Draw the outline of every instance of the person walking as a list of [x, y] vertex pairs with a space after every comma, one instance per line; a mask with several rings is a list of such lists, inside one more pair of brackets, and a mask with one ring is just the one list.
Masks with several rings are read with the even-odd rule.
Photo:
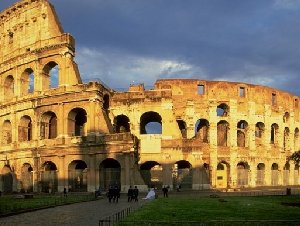
[[136, 185], [135, 188], [133, 190], [133, 197], [135, 202], [139, 201], [138, 200], [139, 191]]
[[131, 202], [133, 199], [133, 191], [132, 186], [130, 186], [127, 193], [128, 198], [128, 202]]
[[162, 190], [163, 192], [164, 197], [168, 198], [168, 186], [164, 186]]

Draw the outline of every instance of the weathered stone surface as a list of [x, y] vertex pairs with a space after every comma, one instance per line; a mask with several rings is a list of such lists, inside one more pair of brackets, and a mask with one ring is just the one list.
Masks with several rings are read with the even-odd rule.
[[124, 192], [131, 185], [138, 185], [140, 189], [147, 189], [147, 186], [180, 186], [184, 189], [231, 188], [266, 186], [299, 185], [299, 168], [291, 162], [287, 163], [287, 156], [299, 148], [299, 97], [286, 92], [267, 87], [242, 83], [209, 81], [193, 79], [165, 79], [157, 81], [153, 89], [146, 91], [143, 84], [131, 85], [127, 92], [117, 92], [97, 82], [82, 84], [77, 66], [74, 61], [75, 43], [71, 34], [64, 33], [54, 10], [47, 0], [22, 0], [0, 13], [0, 87], [1, 91], [0, 102], [0, 171], [0, 190], [5, 192], [24, 191], [62, 192], [65, 186], [72, 191], [93, 191], [99, 188], [106, 189], [111, 185], [119, 185]]

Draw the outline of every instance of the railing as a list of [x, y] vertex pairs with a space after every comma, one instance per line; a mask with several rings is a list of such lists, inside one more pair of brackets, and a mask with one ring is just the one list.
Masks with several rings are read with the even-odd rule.
[[129, 207], [125, 209], [112, 215], [100, 220], [99, 221], [99, 226], [110, 226], [114, 225], [118, 223], [123, 219], [129, 215], [130, 213], [134, 211], [134, 209], [133, 207]]
[[[116, 225], [121, 226], [125, 226], [132, 225], [137, 226], [135, 225], [142, 226], [160, 226], [164, 225], [173, 226], [187, 226], [191, 225], [204, 226], [241, 226], [239, 225], [248, 226], [272, 226], [293, 225], [300, 225], [300, 220], [210, 220], [208, 221], [171, 221], [173, 222], [167, 221], [121, 221]], [[112, 224], [106, 224], [109, 225], [114, 225]]]

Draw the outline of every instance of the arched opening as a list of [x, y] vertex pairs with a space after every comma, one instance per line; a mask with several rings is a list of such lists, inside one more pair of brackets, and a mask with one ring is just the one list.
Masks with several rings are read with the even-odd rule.
[[295, 128], [294, 135], [294, 150], [299, 150], [299, 128]]
[[284, 145], [283, 143], [284, 149], [285, 151], [289, 151], [290, 149], [290, 144], [289, 146], [290, 142], [290, 131], [288, 127], [285, 127], [284, 134]]
[[277, 163], [273, 163], [271, 169], [271, 185], [276, 186], [278, 185], [278, 178], [279, 174], [278, 165]]
[[108, 94], [105, 94], [103, 97], [103, 106], [104, 110], [108, 111], [107, 110], [109, 109], [110, 105], [109, 101], [110, 99], [110, 98]]
[[29, 192], [33, 192], [33, 169], [29, 163], [24, 163], [21, 169], [21, 192], [25, 192], [25, 193]]
[[223, 146], [225, 147], [229, 145], [228, 143], [229, 131], [229, 125], [227, 121], [221, 120], [217, 125], [217, 142], [218, 146]]
[[13, 192], [13, 177], [11, 169], [9, 165], [5, 165], [2, 169], [1, 171], [2, 185], [2, 192], [5, 193], [9, 193]]
[[117, 133], [130, 132], [130, 125], [129, 118], [127, 116], [123, 115], [117, 115], [119, 116], [115, 117], [114, 122], [115, 126], [115, 130]]
[[87, 134], [86, 128], [87, 118], [87, 114], [85, 110], [81, 108], [76, 108], [71, 111], [70, 112], [68, 116], [68, 132], [70, 136], [86, 136]]
[[256, 145], [262, 144], [263, 142], [264, 133], [265, 127], [264, 123], [260, 122], [257, 122], [259, 123], [256, 123], [255, 132], [255, 139]]
[[176, 120], [180, 131], [182, 136], [182, 138], [187, 138], [187, 133], [186, 122], [182, 120]]
[[238, 122], [237, 127], [237, 146], [240, 147], [244, 147], [248, 146], [247, 141], [247, 133], [248, 123], [246, 121], [242, 120]]
[[143, 179], [146, 185], [148, 185], [148, 187], [152, 187], [161, 188], [162, 186], [162, 174], [163, 176], [162, 166], [158, 163], [155, 161], [147, 161], [140, 166], [140, 172]]
[[209, 124], [208, 120], [204, 119], [198, 119], [195, 126], [195, 135], [198, 140], [199, 138], [201, 142], [205, 143], [209, 143]]
[[179, 160], [181, 161], [178, 161], [174, 164], [172, 172], [173, 182], [173, 186], [176, 188], [188, 189], [192, 189], [192, 168], [191, 164], [187, 161], [183, 160]]
[[22, 142], [23, 141], [30, 141], [32, 138], [32, 127], [31, 118], [28, 116], [26, 115], [21, 118], [18, 130], [19, 139], [18, 140]]
[[257, 172], [256, 185], [259, 186], [264, 186], [265, 184], [265, 164], [263, 163], [259, 163], [257, 166]]
[[55, 164], [54, 163], [50, 161], [46, 161], [42, 166], [41, 175], [41, 188], [42, 192], [50, 193], [57, 192], [58, 180], [57, 172], [57, 168]]
[[20, 123], [18, 129], [18, 140], [21, 142], [26, 141], [30, 141], [32, 138], [32, 122], [30, 117], [28, 116], [23, 116], [20, 121]]
[[241, 162], [237, 164], [237, 186], [243, 187], [248, 185], [248, 177], [249, 167], [248, 163], [244, 162]]
[[283, 117], [283, 121], [284, 123], [288, 123], [290, 118], [290, 114], [287, 112], [286, 111]]
[[12, 143], [12, 129], [11, 122], [9, 120], [5, 120], [3, 124], [2, 135], [2, 144], [5, 145]]
[[284, 167], [283, 170], [283, 185], [288, 185], [290, 184], [289, 180], [290, 174], [290, 164], [287, 162]]
[[12, 99], [14, 96], [15, 89], [14, 86], [14, 79], [12, 75], [8, 75], [10, 76], [7, 76], [4, 82], [4, 91], [3, 95], [5, 100], [7, 101]]
[[34, 75], [34, 71], [30, 68], [28, 68], [22, 73], [20, 81], [21, 85], [21, 95], [26, 95], [34, 92], [34, 77], [35, 79]]
[[275, 123], [271, 125], [271, 132], [270, 143], [276, 145], [277, 145], [278, 141], [279, 126]]
[[298, 185], [299, 183], [299, 165], [297, 164], [295, 164], [294, 171], [294, 185]]
[[224, 162], [220, 162], [217, 166], [216, 177], [216, 187], [219, 188], [227, 188], [229, 184], [230, 172], [230, 167], [228, 163]]
[[223, 103], [219, 105], [218, 105], [216, 110], [217, 114], [217, 116], [224, 117], [229, 116], [229, 106], [227, 104]]
[[57, 137], [57, 118], [55, 113], [49, 111], [49, 112], [44, 113], [41, 118], [40, 129], [40, 135], [41, 139], [53, 139]]
[[48, 79], [48, 83], [47, 81], [46, 83], [50, 84], [44, 88], [48, 89], [51, 88], [55, 88], [59, 86], [59, 67], [57, 63], [53, 61], [50, 62], [44, 66], [43, 71], [44, 74], [47, 75]]
[[106, 158], [108, 159], [103, 160], [101, 164], [100, 165], [100, 172], [99, 170], [100, 176], [100, 186], [101, 188], [106, 190], [111, 186], [116, 186], [120, 187], [121, 183], [121, 167], [120, 163], [116, 160], [111, 158]]
[[73, 160], [69, 165], [68, 170], [69, 190], [69, 191], [80, 192], [87, 192], [87, 166], [85, 162], [81, 160]]
[[147, 112], [142, 115], [140, 119], [140, 134], [161, 134], [162, 132], [162, 119], [160, 115], [156, 112], [154, 112], [150, 111], [152, 112]]

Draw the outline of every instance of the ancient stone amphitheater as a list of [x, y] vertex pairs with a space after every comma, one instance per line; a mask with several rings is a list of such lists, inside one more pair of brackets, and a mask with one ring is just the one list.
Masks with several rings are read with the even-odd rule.
[[1, 131], [0, 136], [0, 191], [5, 192], [61, 192], [65, 187], [72, 191], [94, 191], [100, 188], [105, 190], [111, 185], [119, 185], [124, 192], [131, 185], [137, 185], [142, 191], [151, 186], [161, 187], [168, 184], [171, 188], [179, 186], [183, 189], [208, 189], [212, 188], [233, 189], [252, 187], [299, 185], [299, 166], [286, 160], [294, 151], [299, 150], [299, 97], [290, 93], [267, 87], [242, 83], [208, 81], [192, 79], [172, 79], [158, 80], [150, 90], [145, 90], [143, 84], [130, 86], [127, 92], [117, 92], [98, 82], [83, 84], [77, 66], [74, 61], [75, 49], [74, 39], [70, 34], [64, 33], [54, 9], [47, 0], [22, 0], [0, 13], [0, 73], [1, 77], [0, 114]]

